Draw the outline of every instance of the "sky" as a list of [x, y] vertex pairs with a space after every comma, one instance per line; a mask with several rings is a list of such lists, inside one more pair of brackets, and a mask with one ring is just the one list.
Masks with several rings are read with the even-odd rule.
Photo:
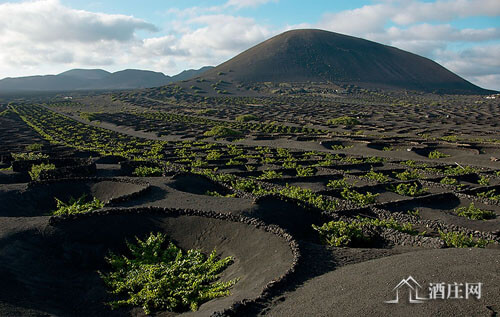
[[260, 42], [287, 30], [302, 28], [317, 28], [359, 37], [397, 47], [432, 59], [466, 79], [484, 88], [500, 90], [500, 0], [370, 0], [366, 1], [352, 0], [222, 0], [218, 1], [164, 0], [121, 1], [63, 0], [0, 1], [0, 78], [59, 73], [74, 68], [97, 68], [114, 71], [132, 68], [160, 71], [168, 75], [174, 75], [186, 69], [217, 65]]

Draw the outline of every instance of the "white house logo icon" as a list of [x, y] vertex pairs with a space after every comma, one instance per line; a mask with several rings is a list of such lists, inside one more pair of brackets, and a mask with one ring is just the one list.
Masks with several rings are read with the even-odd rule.
[[411, 276], [410, 276], [406, 279], [404, 279], [399, 282], [393, 290], [394, 291], [396, 291], [396, 298], [392, 300], [386, 301], [384, 302], [387, 303], [399, 303], [399, 293], [402, 288], [407, 287], [409, 295], [409, 303], [422, 303], [429, 298], [424, 298], [420, 297], [418, 293], [422, 288], [422, 286]]

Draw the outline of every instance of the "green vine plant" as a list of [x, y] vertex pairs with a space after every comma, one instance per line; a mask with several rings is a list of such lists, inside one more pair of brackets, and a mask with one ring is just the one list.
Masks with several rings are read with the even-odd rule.
[[389, 181], [389, 177], [384, 174], [380, 172], [375, 172], [373, 168], [373, 166], [370, 171], [364, 175], [362, 177], [375, 181], [379, 183], [384, 183]]
[[480, 238], [474, 238], [471, 233], [469, 236], [465, 233], [457, 231], [444, 232], [439, 229], [439, 234], [441, 239], [445, 242], [446, 246], [450, 247], [461, 248], [471, 248], [469, 247], [484, 248], [489, 244], [495, 242], [491, 240], [487, 240]]
[[51, 214], [57, 216], [65, 215], [69, 215], [90, 212], [99, 209], [104, 208], [105, 203], [94, 197], [91, 201], [86, 202], [86, 197], [87, 197], [84, 193], [80, 198], [76, 199], [72, 198], [71, 197], [68, 203], [63, 202], [57, 198], [55, 198], [57, 206], [55, 211]]
[[331, 221], [323, 224], [322, 226], [312, 225], [314, 230], [318, 231], [322, 243], [332, 246], [341, 247], [360, 246], [370, 242], [370, 238], [363, 234], [363, 227], [370, 226], [388, 228], [413, 235], [418, 233], [413, 227], [411, 223], [405, 223], [401, 224], [392, 218], [386, 220], [382, 219], [376, 219], [361, 217], [358, 216], [356, 219], [350, 222], [340, 220], [338, 221]]
[[403, 196], [407, 196], [414, 197], [423, 195], [427, 194], [427, 189], [425, 188], [420, 188], [418, 184], [415, 182], [411, 183], [403, 183], [399, 184], [396, 186], [392, 185], [387, 187], [387, 189], [396, 193]]
[[108, 304], [113, 308], [124, 306], [140, 306], [146, 314], [164, 310], [176, 312], [196, 311], [201, 304], [213, 299], [230, 295], [230, 289], [237, 283], [238, 279], [230, 280], [226, 282], [218, 281], [223, 271], [233, 263], [233, 256], [220, 259], [214, 249], [207, 257], [199, 250], [189, 250], [185, 252], [171, 242], [167, 242], [166, 235], [159, 233], [155, 234], [151, 233], [144, 241], [136, 237], [136, 244], [127, 242], [130, 255], [119, 255], [112, 253], [105, 259], [111, 268], [109, 272], [98, 272], [111, 293], [120, 298]]
[[372, 204], [376, 202], [376, 197], [380, 195], [378, 194], [374, 194], [370, 192], [368, 192], [365, 194], [360, 193], [355, 190], [347, 188], [344, 188], [342, 192], [341, 193], [342, 198], [349, 201], [353, 202], [358, 205], [361, 206]]
[[500, 201], [500, 194], [498, 194], [496, 193], [496, 189], [491, 189], [491, 190], [484, 192], [478, 193], [477, 196], [483, 198], [487, 198], [493, 200]]
[[162, 176], [163, 174], [163, 170], [159, 167], [158, 167], [138, 166], [140, 167], [135, 168], [132, 174], [135, 176], [142, 177], [153, 177]]
[[35, 181], [40, 180], [43, 173], [51, 170], [55, 170], [56, 168], [54, 164], [47, 164], [41, 163], [43, 164], [33, 165], [32, 164], [31, 170], [28, 172], [32, 180]]
[[496, 214], [494, 212], [486, 210], [483, 210], [479, 208], [475, 207], [474, 203], [472, 201], [468, 206], [460, 207], [453, 210], [453, 212], [457, 215], [461, 217], [465, 217], [472, 220], [484, 220], [496, 218]]

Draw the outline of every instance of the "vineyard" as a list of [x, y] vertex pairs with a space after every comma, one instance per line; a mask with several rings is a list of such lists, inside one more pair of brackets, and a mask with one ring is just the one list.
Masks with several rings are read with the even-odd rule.
[[[18, 237], [0, 233], [0, 276], [8, 277], [9, 294], [0, 292], [0, 312], [12, 312], [13, 307], [23, 307], [18, 298], [28, 289], [26, 310], [61, 315], [112, 315], [193, 311], [203, 315], [253, 315], [287, 311], [279, 298], [307, 297], [326, 280], [333, 286], [338, 278], [337, 267], [349, 270], [405, 257], [410, 262], [427, 253], [431, 262], [442, 254], [456, 264], [476, 257], [495, 258], [500, 248], [500, 168], [497, 158], [500, 154], [498, 134], [483, 132], [474, 134], [479, 123], [471, 123], [460, 136], [452, 127], [425, 128], [427, 117], [411, 128], [412, 116], [431, 108], [413, 104], [433, 101], [438, 96], [412, 96], [402, 106], [403, 95], [384, 95], [358, 90], [341, 99], [308, 98], [301, 92], [270, 97], [201, 96], [200, 89], [176, 88], [171, 85], [156, 91], [115, 93], [104, 98], [83, 97], [74, 101], [54, 101], [45, 103], [13, 102], [0, 107], [0, 200], [0, 223]], [[440, 104], [428, 111], [456, 127], [462, 123], [459, 113]], [[492, 104], [478, 104], [472, 113], [485, 118], [484, 124], [497, 125]], [[36, 268], [30, 258], [15, 255], [22, 251], [41, 261]], [[59, 303], [67, 292], [71, 298], [66, 306]], [[187, 280], [169, 282], [185, 273]], [[455, 107], [472, 107], [465, 101]], [[55, 289], [51, 296], [40, 296]], [[321, 106], [333, 101], [336, 106]]]

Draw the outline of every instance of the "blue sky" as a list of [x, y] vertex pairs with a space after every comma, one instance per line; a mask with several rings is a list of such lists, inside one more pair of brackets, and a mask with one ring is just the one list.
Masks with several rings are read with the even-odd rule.
[[406, 0], [354, 1], [244, 0], [196, 1], [152, 0], [134, 1], [33, 0], [29, 1], [0, 1], [0, 78], [41, 74], [55, 74], [73, 68], [100, 68], [113, 71], [129, 68], [149, 69], [171, 75], [186, 69], [218, 64], [263, 40], [287, 30], [297, 28], [318, 28], [365, 38], [413, 52], [435, 60], [470, 81], [483, 87], [500, 90], [500, 0], [438, 0], [430, 1]]

